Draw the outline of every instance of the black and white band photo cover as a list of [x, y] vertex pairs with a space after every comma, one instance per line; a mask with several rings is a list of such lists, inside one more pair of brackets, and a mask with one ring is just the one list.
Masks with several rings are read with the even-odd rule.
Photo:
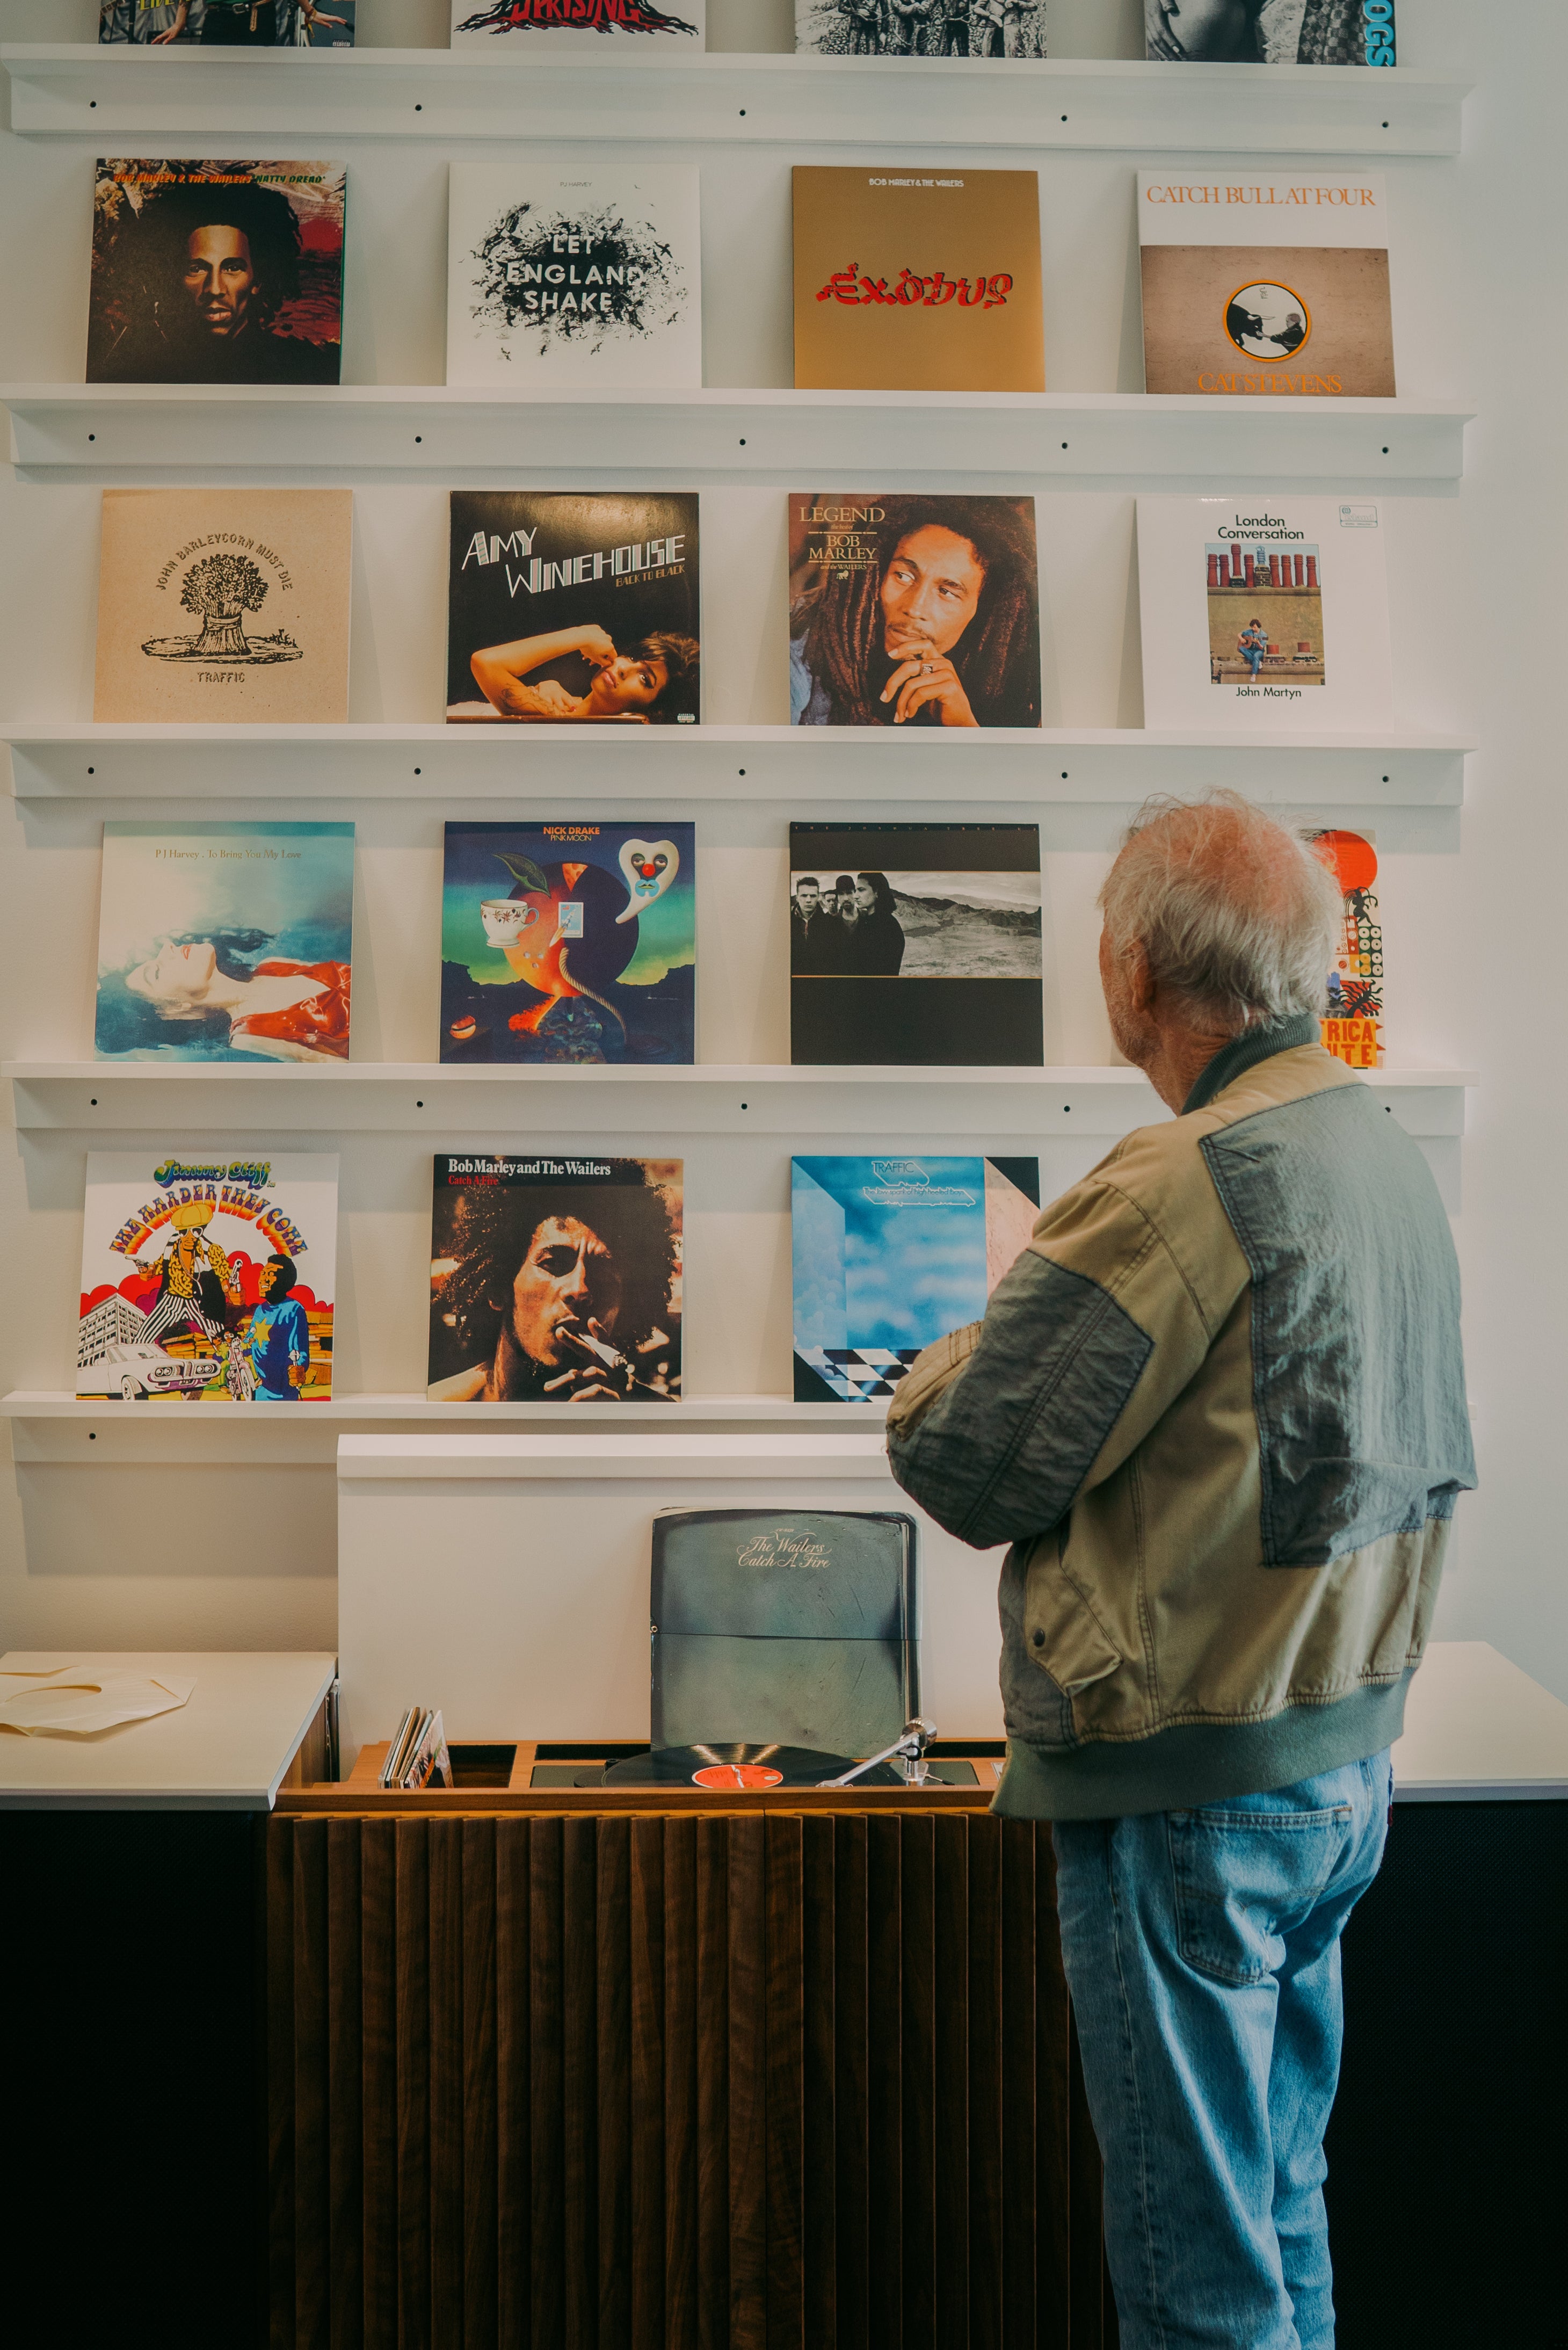
[[545, 1403], [674, 1402], [680, 1397], [683, 1161], [582, 1155], [438, 1154], [434, 1159], [428, 1397], [448, 1402], [534, 1401]]
[[358, 0], [99, 0], [99, 44], [146, 46], [161, 49], [172, 47], [353, 47]]
[[869, 826], [794, 823], [790, 826], [791, 1057], [794, 1065], [1038, 1066], [1044, 1059], [1042, 893], [1038, 828], [1034, 825], [892, 823]]
[[1047, 0], [794, 0], [795, 53], [945, 58], [1042, 59], [1047, 56]]
[[99, 158], [95, 177], [86, 381], [335, 385], [340, 380], [347, 173], [333, 162]]
[[447, 722], [696, 724], [701, 719], [699, 501], [695, 493], [452, 492], [451, 495]]
[[1033, 498], [915, 493], [880, 494], [836, 491], [790, 494], [788, 509], [790, 723], [802, 726], [1039, 727], [1041, 720], [1038, 557]]

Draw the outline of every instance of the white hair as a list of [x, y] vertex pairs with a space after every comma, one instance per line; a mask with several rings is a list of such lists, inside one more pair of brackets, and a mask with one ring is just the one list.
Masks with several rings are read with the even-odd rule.
[[1234, 792], [1216, 790], [1191, 803], [1159, 795], [1146, 802], [1131, 824], [1098, 899], [1112, 948], [1118, 954], [1138, 941], [1157, 985], [1228, 1033], [1305, 1014], [1322, 1015], [1344, 906], [1336, 879], [1306, 840]]

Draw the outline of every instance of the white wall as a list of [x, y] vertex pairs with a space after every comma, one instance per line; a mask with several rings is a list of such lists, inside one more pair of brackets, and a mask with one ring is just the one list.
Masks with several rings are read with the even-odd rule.
[[[1398, 724], [1479, 733], [1468, 808], [1349, 811], [1378, 829], [1394, 1056], [1479, 1068], [1459, 1216], [1483, 1491], [1467, 1504], [1439, 1629], [1490, 1639], [1568, 1697], [1568, 1622], [1553, 1507], [1562, 1274], [1552, 1243], [1562, 1117], [1546, 1025], [1561, 917], [1549, 698], [1561, 672], [1554, 517], [1563, 515], [1554, 93], [1568, 65], [1568, 26], [1552, 0], [1513, 0], [1506, 12], [1453, 0], [1402, 0], [1405, 61], [1467, 67], [1479, 77], [1461, 162], [1390, 161], [1400, 390], [1478, 407], [1463, 486], [1386, 492]], [[0, 1645], [330, 1646], [335, 1635], [332, 1477], [327, 1468], [167, 1461], [82, 1466], [27, 1460], [0, 1480]], [[0, 806], [0, 1001], [7, 1055], [72, 1057], [89, 1050], [99, 805], [61, 799]], [[789, 1376], [785, 1148], [690, 1143], [692, 1387], [783, 1390]], [[362, 847], [357, 908], [357, 1054], [420, 1060], [433, 1051], [441, 822], [503, 813], [504, 802], [268, 801], [268, 812], [354, 820]], [[1041, 501], [1047, 723], [1140, 723], [1131, 510], [1137, 487], [1193, 486], [1099, 478], [1087, 484], [1018, 480]], [[362, 381], [441, 380], [445, 151], [353, 141], [346, 376]], [[0, 478], [0, 712], [41, 721], [90, 714], [97, 486], [24, 484]], [[700, 823], [703, 1057], [784, 1058], [785, 955], [780, 893], [784, 807], [670, 801]], [[1137, 388], [1131, 154], [1039, 154], [1042, 184], [1048, 380], [1056, 390]], [[339, 1375], [343, 1388], [405, 1391], [421, 1386], [429, 1142], [313, 1137], [344, 1151]], [[79, 380], [84, 334], [90, 141], [20, 140], [0, 137], [0, 375]], [[358, 480], [352, 715], [413, 722], [439, 714], [444, 600], [440, 489]], [[708, 382], [782, 384], [789, 376], [788, 165], [845, 155], [801, 148], [702, 154]], [[39, 1135], [0, 1140], [6, 1309], [0, 1320], [0, 1387], [65, 1387], [72, 1352], [82, 1190], [81, 1139]], [[782, 497], [741, 486], [704, 493], [710, 717], [738, 722], [781, 719]], [[1044, 808], [1053, 1060], [1111, 1057], [1093, 985], [1093, 895], [1125, 809]], [[1124, 0], [1054, 0], [1056, 53], [1132, 53], [1137, 14]], [[0, 0], [5, 38], [86, 37], [92, 0]], [[780, 0], [711, 0], [725, 46], [785, 46]], [[370, 40], [434, 40], [445, 14], [432, 0], [362, 0]], [[200, 817], [202, 803], [116, 800], [110, 814]], [[1076, 1171], [1065, 1144], [1046, 1154], [1054, 1182]], [[624, 1138], [625, 1148], [679, 1149], [674, 1133]], [[166, 1138], [182, 1151], [216, 1139], [193, 1130]], [[1028, 1148], [1025, 1138], [986, 1133], [986, 1147]]]

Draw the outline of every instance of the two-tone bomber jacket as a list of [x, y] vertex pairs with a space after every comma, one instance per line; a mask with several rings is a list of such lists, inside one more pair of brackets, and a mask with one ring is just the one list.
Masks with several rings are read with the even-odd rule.
[[888, 1409], [888, 1452], [896, 1479], [941, 1525], [977, 1549], [1009, 1543], [999, 1592], [1009, 1762], [995, 1808], [1019, 1815], [1071, 1819], [1176, 1808], [1283, 1785], [1375, 1753], [1396, 1739], [1432, 1615], [1456, 1494], [1476, 1482], [1463, 1381], [1458, 1269], [1446, 1216], [1425, 1159], [1365, 1084], [1316, 1043], [1317, 1023], [1307, 1016], [1242, 1032], [1210, 1063], [1176, 1120], [1136, 1131], [1039, 1218], [1028, 1246], [994, 1290], [984, 1319], [924, 1350]]

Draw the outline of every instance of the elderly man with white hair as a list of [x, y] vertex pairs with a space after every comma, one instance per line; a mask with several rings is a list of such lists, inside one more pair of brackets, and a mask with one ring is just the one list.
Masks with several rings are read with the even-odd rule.
[[1102, 892], [1101, 974], [1113, 1036], [1176, 1116], [1133, 1133], [1044, 1214], [981, 1321], [925, 1350], [890, 1405], [888, 1451], [897, 1479], [939, 1522], [976, 1548], [1009, 1543], [1000, 1592], [1008, 1762], [996, 1809], [1054, 1823], [1062, 1945], [1105, 2170], [1106, 2243], [1125, 2350], [1328, 2350], [1334, 2336], [1322, 2147], [1340, 2061], [1340, 1929], [1380, 1864], [1390, 1793], [1389, 1752], [1430, 1624], [1457, 1492], [1475, 1483], [1461, 1367], [1458, 1266], [1439, 1198], [1421, 1154], [1361, 1079], [1321, 1047], [1318, 1024], [1342, 911], [1334, 881], [1301, 838], [1234, 794], [1149, 805], [1131, 828]]

